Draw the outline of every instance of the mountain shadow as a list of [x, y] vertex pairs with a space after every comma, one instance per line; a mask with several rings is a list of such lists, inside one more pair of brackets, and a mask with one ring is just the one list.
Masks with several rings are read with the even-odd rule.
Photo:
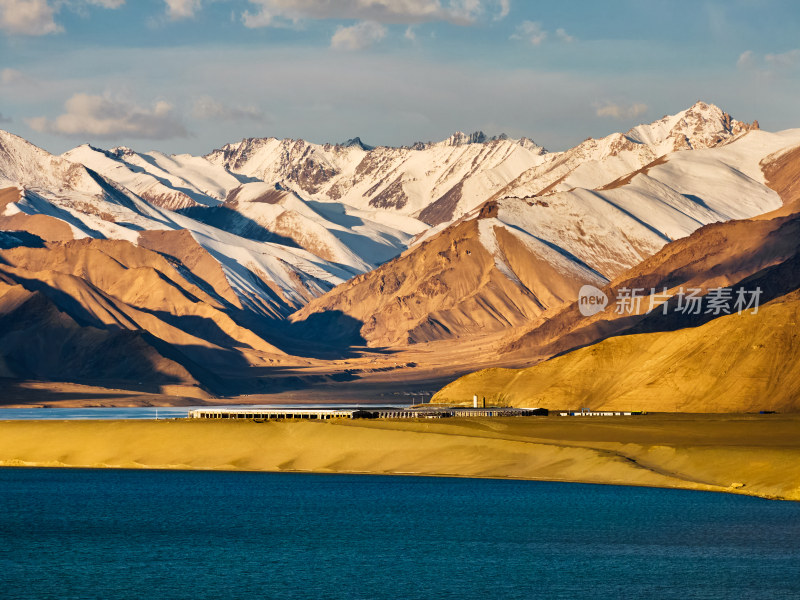
[[[312, 314], [302, 321], [277, 321], [265, 319], [243, 310], [233, 318], [239, 324], [246, 327], [288, 354], [299, 357], [335, 360], [357, 357], [365, 348], [367, 343], [361, 333], [363, 322], [338, 310], [332, 310]], [[370, 352], [382, 352], [381, 348], [369, 348]]]
[[20, 230], [0, 230], [0, 249], [9, 249], [18, 247], [39, 248], [45, 248], [45, 240], [39, 236], [29, 232]]
[[226, 206], [221, 205], [212, 207], [202, 206], [196, 206], [180, 209], [178, 213], [200, 222], [254, 241], [275, 243], [292, 248], [301, 248], [293, 239], [273, 232], [257, 222]]

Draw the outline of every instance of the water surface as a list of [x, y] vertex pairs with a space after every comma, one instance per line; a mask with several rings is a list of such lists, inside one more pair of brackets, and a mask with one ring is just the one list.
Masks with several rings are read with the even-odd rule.
[[800, 503], [780, 502], [740, 496], [676, 490], [538, 482], [436, 478], [219, 472], [58, 469], [0, 469], [0, 587], [3, 599], [52, 598], [78, 599], [99, 598], [152, 599], [216, 598], [474, 599], [533, 598], [800, 598]]
[[[153, 407], [125, 407], [67, 408], [0, 408], [0, 420], [65, 420], [130, 419], [181, 418], [185, 418], [190, 410], [204, 408], [245, 409], [272, 408], [300, 408], [304, 409], [327, 408], [335, 409], [356, 407], [361, 405], [334, 403], [325, 403], [321, 404], [281, 404], [259, 405], [228, 405], [219, 407], [209, 406]], [[380, 406], [400, 407], [399, 405], [381, 404]]]

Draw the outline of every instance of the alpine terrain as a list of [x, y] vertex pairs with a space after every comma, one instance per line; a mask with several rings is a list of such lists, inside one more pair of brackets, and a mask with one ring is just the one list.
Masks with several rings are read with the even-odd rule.
[[[529, 371], [483, 371], [446, 387], [436, 398], [466, 402], [476, 393], [520, 404], [563, 407], [576, 393], [595, 406], [666, 408], [666, 388], [702, 366], [705, 378], [678, 409], [727, 410], [768, 406], [796, 406], [796, 399], [759, 383], [765, 368], [775, 371], [769, 381], [793, 381], [797, 292], [796, 261], [799, 129], [772, 133], [735, 119], [715, 106], [701, 102], [679, 113], [555, 153], [526, 138], [456, 133], [445, 140], [402, 147], [371, 147], [356, 137], [339, 145], [252, 137], [196, 157], [81, 145], [57, 157], [10, 133], [0, 132], [0, 375], [6, 389], [4, 403], [67, 399], [75, 385], [122, 402], [196, 402], [216, 397], [244, 403], [284, 397], [384, 401], [404, 390], [423, 397], [477, 367], [528, 367]], [[612, 298], [622, 289], [658, 289], [676, 301], [680, 288], [761, 287], [760, 314], [700, 314], [641, 310], [615, 313], [613, 300], [603, 312], [584, 318], [575, 302], [584, 285], [593, 285]], [[736, 366], [738, 374], [722, 392], [715, 382]], [[635, 362], [628, 379], [612, 376], [621, 365]]]

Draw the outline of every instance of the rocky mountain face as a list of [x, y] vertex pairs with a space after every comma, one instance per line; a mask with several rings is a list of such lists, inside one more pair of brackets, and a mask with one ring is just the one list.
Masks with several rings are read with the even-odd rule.
[[[433, 401], [468, 402], [474, 393], [484, 394], [493, 401], [511, 402], [524, 406], [548, 406], [552, 408], [709, 412], [798, 411], [797, 389], [800, 384], [800, 337], [796, 327], [800, 311], [800, 253], [797, 242], [800, 231], [800, 200], [795, 183], [800, 175], [800, 146], [766, 156], [761, 165], [768, 183], [779, 193], [785, 204], [779, 209], [757, 217], [705, 226], [688, 237], [667, 245], [662, 250], [617, 278], [601, 291], [609, 298], [629, 298], [631, 290], [639, 290], [644, 297], [641, 304], [613, 302], [597, 315], [582, 316], [577, 303], [571, 303], [506, 346], [505, 350], [550, 359], [525, 370], [489, 369], [461, 378], [439, 392]], [[688, 308], [687, 292], [696, 294], [698, 310]], [[653, 289], [659, 295], [656, 307], [647, 300]], [[746, 301], [737, 308], [741, 290]]]
[[639, 169], [662, 157], [678, 151], [711, 148], [729, 143], [749, 131], [759, 129], [757, 121], [750, 125], [737, 121], [718, 107], [701, 102], [697, 103], [690, 108], [674, 115], [667, 116], [650, 124], [640, 125], [624, 133], [615, 133], [600, 139], [589, 138], [577, 146], [566, 151], [548, 154], [541, 164], [533, 165], [496, 193], [494, 197], [541, 195], [553, 191], [567, 191], [574, 188], [598, 188]]
[[[483, 217], [463, 220], [378, 269], [357, 277], [310, 303], [292, 316], [293, 320], [305, 320], [313, 315], [334, 312], [350, 318], [350, 327], [358, 327], [358, 334], [372, 345], [386, 346], [435, 340], [470, 334], [483, 334], [521, 325], [548, 309], [569, 300], [577, 289], [587, 281], [600, 285], [606, 280], [601, 275], [578, 261], [571, 260], [530, 234], [510, 226], [491, 215], [491, 207]], [[342, 334], [353, 335], [342, 326]]]
[[[308, 199], [336, 201], [364, 210], [380, 210], [421, 219], [429, 225], [435, 225], [453, 218], [474, 207], [531, 165], [538, 162], [545, 151], [528, 140], [511, 140], [505, 137], [488, 139], [482, 132], [469, 135], [458, 133], [439, 143], [416, 144], [410, 148], [366, 147], [363, 143], [340, 145], [316, 145], [301, 140], [247, 139], [235, 144], [229, 144], [205, 157], [209, 162], [239, 175], [277, 183]], [[439, 202], [439, 211], [425, 211], [429, 206]]]
[[[540, 196], [492, 200], [417, 244], [400, 257], [350, 281], [305, 306], [292, 319], [337, 310], [364, 324], [359, 332], [371, 345], [380, 346], [497, 332], [542, 319], [546, 330], [556, 325], [549, 311], [577, 298], [583, 284], [602, 286], [659, 251], [666, 243], [683, 238], [705, 224], [754, 216], [781, 206], [781, 197], [766, 184], [759, 161], [769, 153], [800, 140], [796, 133], [790, 137], [753, 131], [750, 135], [722, 148], [671, 154], [647, 170], [633, 174], [628, 181], [607, 189], [579, 189]], [[512, 287], [516, 294], [499, 290]]]
[[[796, 194], [796, 177], [787, 174], [785, 150], [800, 143], [798, 131], [771, 134], [740, 123], [713, 106], [700, 103], [681, 113], [562, 152], [550, 153], [526, 139], [457, 134], [444, 141], [403, 148], [369, 147], [358, 138], [341, 145], [318, 145], [299, 140], [247, 139], [201, 157], [140, 153], [128, 148], [102, 150], [86, 145], [56, 157], [9, 133], [0, 132], [0, 337], [0, 376], [98, 379], [140, 381], [150, 371], [158, 385], [228, 392], [287, 355], [305, 355], [318, 345], [341, 349], [353, 344], [399, 348], [414, 344], [515, 332], [504, 348], [517, 356], [543, 357], [639, 322], [571, 321], [569, 306], [585, 283], [608, 290], [639, 265], [647, 265], [641, 281], [657, 281], [656, 272], [682, 272], [678, 263], [657, 267], [646, 261], [706, 225], [781, 210], [781, 196]], [[752, 233], [750, 245], [725, 238], [709, 242], [705, 263], [693, 249], [697, 270], [716, 274], [713, 243], [742, 258], [762, 241]], [[131, 369], [90, 356], [104, 344], [130, 347]], [[773, 219], [764, 219], [759, 232], [774, 240]], [[780, 244], [773, 244], [774, 261], [787, 258]], [[731, 278], [766, 263], [755, 262]]]

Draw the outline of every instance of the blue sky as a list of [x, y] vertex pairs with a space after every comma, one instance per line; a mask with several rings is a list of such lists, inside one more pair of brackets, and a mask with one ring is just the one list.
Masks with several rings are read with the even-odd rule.
[[370, 144], [401, 145], [444, 138], [457, 130], [528, 137], [555, 151], [679, 111], [701, 99], [718, 105], [742, 121], [757, 119], [768, 131], [800, 126], [800, 3], [790, 0], [663, 1], [625, 0], [543, 2], [516, 0], [0, 0], [0, 126], [56, 153], [85, 142], [104, 147], [127, 145], [140, 150], [204, 153], [238, 138], [268, 136], [302, 138], [317, 142], [340, 142], [357, 135]]

